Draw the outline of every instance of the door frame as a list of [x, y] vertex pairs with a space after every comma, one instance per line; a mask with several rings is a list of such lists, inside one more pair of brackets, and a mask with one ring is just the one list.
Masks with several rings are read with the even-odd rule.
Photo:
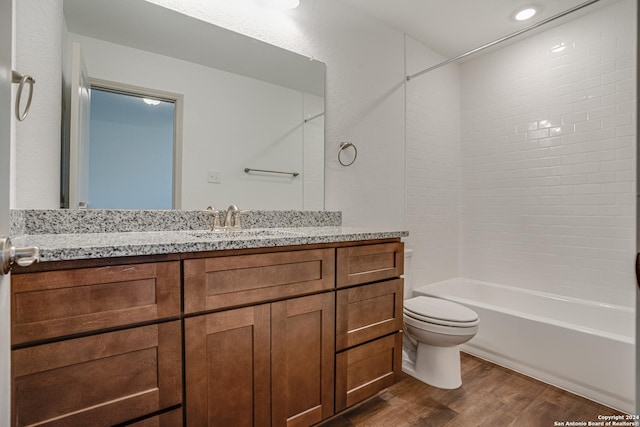
[[[13, 0], [0, 0], [0, 237], [8, 236], [10, 229], [10, 202], [11, 186], [10, 179], [11, 130], [14, 123], [12, 112], [12, 61], [13, 27]], [[11, 361], [10, 338], [10, 275], [0, 275], [0, 426], [9, 426], [11, 410]]]
[[[638, 140], [640, 136], [640, 119], [636, 118], [636, 250], [637, 254], [636, 261], [636, 341], [636, 364], [635, 368], [636, 376], [636, 415], [640, 414], [640, 323], [640, 296], [640, 217], [638, 214], [640, 211], [640, 174], [639, 170], [640, 162], [640, 148], [638, 145]], [[640, 31], [637, 23], [640, 22], [640, 8], [636, 1], [636, 13], [637, 17], [636, 22], [636, 117], [640, 108], [640, 80], [637, 75], [640, 71]]]
[[124, 83], [89, 77], [90, 87], [108, 91], [138, 96], [156, 98], [174, 103], [174, 118], [173, 171], [172, 209], [181, 209], [182, 205], [182, 156], [183, 144], [182, 140], [183, 128], [183, 113], [184, 95], [176, 93]]

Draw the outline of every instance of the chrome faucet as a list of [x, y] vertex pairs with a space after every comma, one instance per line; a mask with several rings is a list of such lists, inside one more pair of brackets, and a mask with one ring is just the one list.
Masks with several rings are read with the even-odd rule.
[[242, 230], [241, 218], [241, 214], [249, 212], [248, 210], [240, 211], [236, 205], [232, 205], [227, 208], [224, 220], [224, 224], [222, 224], [220, 218], [221, 212], [210, 206], [201, 212], [208, 215], [213, 216], [213, 219], [211, 227], [211, 231], [223, 231], [225, 230], [238, 231]]

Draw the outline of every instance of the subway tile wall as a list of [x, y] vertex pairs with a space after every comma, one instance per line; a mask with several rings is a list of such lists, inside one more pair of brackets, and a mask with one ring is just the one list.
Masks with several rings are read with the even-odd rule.
[[[461, 80], [460, 235], [460, 275], [475, 279], [623, 305], [634, 305], [635, 207], [635, 119], [635, 1], [623, 0], [463, 64], [460, 68]], [[413, 134], [418, 130], [408, 130], [408, 151]], [[448, 175], [444, 174], [444, 188], [449, 188]], [[414, 101], [409, 101], [407, 110], [412, 110]]]
[[[408, 82], [406, 86], [406, 199], [405, 222], [411, 236], [405, 239], [406, 247], [413, 249], [412, 274], [417, 286], [458, 276], [459, 266], [459, 191], [460, 169], [460, 78], [458, 65], [453, 64]], [[407, 36], [406, 41], [407, 74], [412, 74], [447, 59]]]

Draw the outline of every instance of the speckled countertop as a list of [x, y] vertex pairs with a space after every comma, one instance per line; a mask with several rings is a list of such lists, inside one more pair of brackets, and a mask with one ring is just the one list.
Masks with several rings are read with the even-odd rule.
[[408, 235], [407, 231], [370, 229], [335, 226], [326, 227], [308, 227], [261, 229], [251, 229], [240, 232], [228, 232], [218, 233], [201, 230], [195, 231], [163, 231], [141, 232], [23, 235], [12, 240], [15, 247], [36, 246], [40, 248], [40, 262], [67, 260], [179, 253], [221, 250], [328, 243], [404, 237]]
[[[27, 234], [15, 233], [12, 242], [15, 247], [36, 246], [40, 248], [40, 262], [130, 256], [153, 255], [236, 249], [301, 245], [397, 238], [409, 236], [407, 231], [377, 228], [373, 229], [348, 227], [341, 226], [341, 216], [339, 212], [304, 213], [294, 212], [263, 213], [257, 218], [276, 216], [283, 219], [270, 228], [251, 227], [239, 232], [212, 232], [202, 228], [181, 230], [167, 229], [161, 224], [153, 224], [158, 230], [131, 231], [132, 226], [130, 222], [125, 231], [107, 232], [103, 229], [91, 229], [84, 220], [96, 213], [72, 211], [67, 215], [58, 211], [16, 211], [11, 214], [21, 222], [25, 217], [33, 229], [26, 228]], [[121, 222], [131, 221], [122, 219], [123, 211], [112, 211], [99, 215], [116, 216]], [[69, 222], [70, 216], [75, 216], [82, 220], [82, 228]], [[104, 223], [108, 218], [101, 217], [96, 223], [96, 227], [104, 227]], [[52, 228], [52, 214], [60, 225]], [[297, 219], [293, 227], [289, 226], [293, 215]], [[149, 218], [138, 211], [134, 216]], [[46, 222], [46, 226], [35, 224], [40, 220]], [[124, 215], [133, 217], [133, 213], [126, 212]]]

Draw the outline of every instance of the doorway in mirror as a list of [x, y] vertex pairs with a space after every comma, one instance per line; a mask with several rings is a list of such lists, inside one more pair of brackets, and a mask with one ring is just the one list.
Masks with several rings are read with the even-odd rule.
[[170, 209], [174, 207], [173, 193], [174, 183], [174, 170], [175, 100], [163, 100], [148, 94], [129, 93], [92, 86], [90, 114], [90, 134], [88, 158], [88, 194], [87, 207], [93, 208], [130, 209]]

